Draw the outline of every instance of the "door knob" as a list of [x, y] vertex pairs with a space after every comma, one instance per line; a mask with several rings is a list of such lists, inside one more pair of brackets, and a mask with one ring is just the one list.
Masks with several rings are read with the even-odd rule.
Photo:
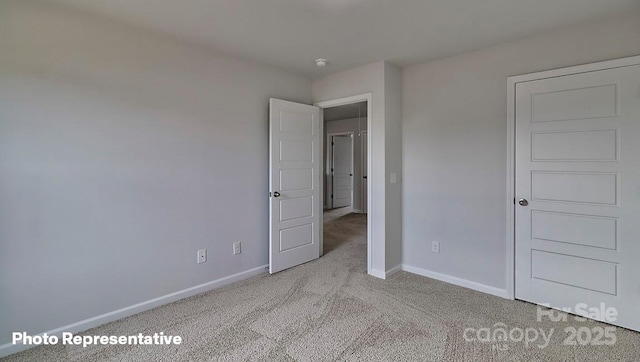
[[521, 199], [518, 201], [519, 205], [524, 206], [528, 206], [528, 201], [525, 199]]
[[279, 197], [282, 195], [280, 193], [276, 191], [276, 192], [273, 193], [273, 196], [275, 197]]

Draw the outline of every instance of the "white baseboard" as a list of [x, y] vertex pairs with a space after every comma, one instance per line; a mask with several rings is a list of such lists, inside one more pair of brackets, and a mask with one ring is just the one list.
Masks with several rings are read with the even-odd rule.
[[373, 268], [369, 271], [369, 275], [382, 279], [386, 279], [396, 273], [402, 270], [402, 264], [398, 265], [397, 265], [390, 269], [386, 271], [386, 272], [379, 269], [373, 269]]
[[394, 274], [402, 270], [402, 264], [400, 264], [386, 271], [386, 278], [388, 278]]
[[376, 269], [372, 268], [368, 273], [370, 275], [380, 279], [386, 279], [386, 273], [383, 271]]
[[404, 271], [423, 276], [470, 289], [493, 295], [507, 299], [510, 299], [507, 290], [494, 287], [460, 278], [412, 266], [404, 264], [400, 268]]
[[386, 279], [393, 275], [394, 274], [402, 270], [402, 265], [398, 265], [394, 267], [386, 271], [387, 272], [377, 269], [371, 269], [368, 274], [380, 279]]
[[[50, 336], [55, 335], [59, 337], [65, 332], [77, 333], [114, 321], [169, 303], [221, 287], [265, 272], [269, 265], [264, 265], [249, 270], [202, 284], [146, 301], [103, 314], [38, 334], [39, 335], [46, 333]], [[0, 346], [0, 358], [37, 346], [8, 343]]]

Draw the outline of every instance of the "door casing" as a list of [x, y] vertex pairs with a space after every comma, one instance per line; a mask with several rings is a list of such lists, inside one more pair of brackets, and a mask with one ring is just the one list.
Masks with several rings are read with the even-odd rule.
[[[357, 95], [314, 103], [314, 105], [321, 108], [320, 117], [320, 132], [324, 135], [324, 122], [322, 109], [366, 101], [367, 103], [367, 130], [372, 130], [372, 93], [366, 93]], [[372, 275], [372, 238], [373, 222], [371, 217], [367, 217], [367, 273]], [[373, 162], [371, 154], [371, 132], [367, 131], [367, 144], [368, 150], [367, 169], [371, 172]], [[373, 208], [371, 193], [371, 180], [367, 178], [367, 204], [369, 209]], [[323, 228], [320, 228], [320, 255], [323, 256]], [[319, 203], [320, 207], [319, 213], [323, 213], [323, 203]], [[322, 147], [326, 146], [321, 142]], [[323, 154], [327, 151], [323, 149]]]
[[[363, 186], [361, 188], [361, 212], [368, 215], [368, 202], [367, 198], [368, 192], [367, 185], [368, 177], [368, 166], [367, 161], [369, 157], [368, 152], [368, 130], [364, 130], [366, 131], [361, 131], [361, 178], [359, 181]], [[364, 172], [366, 168], [367, 172]], [[362, 140], [365, 140], [364, 143]], [[363, 178], [366, 176], [367, 178]]]
[[640, 56], [629, 57], [581, 65], [533, 73], [509, 77], [507, 80], [507, 113], [508, 117], [507, 128], [507, 171], [506, 175], [507, 181], [506, 214], [507, 218], [506, 223], [506, 298], [515, 300], [515, 245], [516, 241], [515, 228], [515, 172], [516, 168], [515, 161], [515, 143], [516, 139], [515, 134], [516, 110], [515, 106], [516, 86], [518, 83], [576, 74], [585, 73], [609, 69], [638, 65], [640, 64]]

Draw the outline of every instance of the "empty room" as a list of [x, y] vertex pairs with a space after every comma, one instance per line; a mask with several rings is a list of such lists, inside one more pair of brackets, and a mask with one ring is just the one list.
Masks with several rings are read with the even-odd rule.
[[0, 0], [0, 361], [640, 361], [640, 15], [639, 0], [395, 0]]

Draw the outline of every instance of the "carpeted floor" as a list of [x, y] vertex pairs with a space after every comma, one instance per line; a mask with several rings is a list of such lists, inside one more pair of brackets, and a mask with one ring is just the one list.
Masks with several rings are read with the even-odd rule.
[[[183, 336], [183, 343], [178, 346], [94, 346], [85, 348], [56, 345], [36, 348], [8, 357], [7, 361], [251, 361], [584, 361], [640, 361], [640, 334], [619, 328], [614, 333], [616, 340], [614, 345], [587, 346], [562, 344], [570, 336], [565, 327], [593, 331], [593, 338], [587, 340], [584, 332], [578, 342], [597, 344], [596, 331], [608, 326], [590, 321], [579, 322], [569, 317], [567, 322], [537, 321], [537, 307], [528, 303], [506, 300], [404, 272], [398, 273], [385, 281], [366, 275], [366, 217], [342, 208], [325, 214], [325, 256], [316, 261], [273, 275], [264, 274], [226, 287], [167, 305], [87, 331], [82, 335], [114, 335], [151, 334], [162, 331], [166, 334]], [[479, 342], [501, 327], [511, 333], [506, 342]], [[553, 333], [546, 348], [541, 334], [534, 340], [535, 333]], [[528, 334], [527, 341], [521, 339], [523, 333]]]

